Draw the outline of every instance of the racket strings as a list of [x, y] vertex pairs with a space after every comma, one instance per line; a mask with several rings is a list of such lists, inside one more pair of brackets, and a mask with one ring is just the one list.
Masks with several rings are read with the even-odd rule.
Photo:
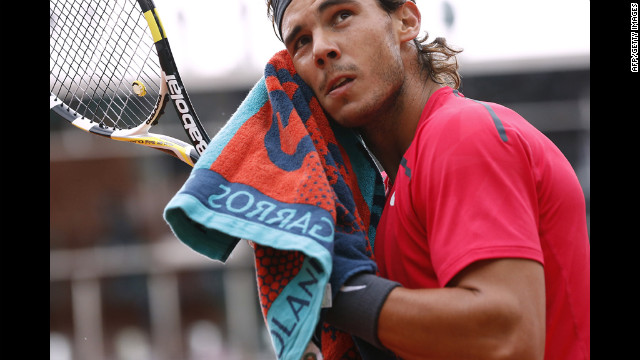
[[[106, 127], [121, 129], [131, 128], [147, 120], [147, 116], [153, 112], [160, 94], [160, 67], [154, 43], [146, 22], [135, 1], [106, 1], [59, 0], [50, 2], [50, 82], [51, 92], [79, 114]], [[133, 92], [132, 84], [134, 80], [143, 83], [147, 94], [141, 97]]]

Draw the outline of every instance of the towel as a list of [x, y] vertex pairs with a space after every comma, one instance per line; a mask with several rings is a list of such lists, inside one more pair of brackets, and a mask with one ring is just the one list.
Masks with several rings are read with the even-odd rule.
[[213, 259], [224, 262], [240, 240], [248, 240], [254, 250], [257, 287], [262, 313], [278, 359], [301, 359], [310, 341], [318, 345], [325, 360], [362, 358], [357, 345], [359, 340], [321, 321], [323, 302], [334, 298], [343, 283], [351, 276], [360, 272], [377, 273], [373, 255], [375, 229], [384, 205], [384, 187], [381, 175], [356, 132], [340, 126], [326, 116], [313, 92], [299, 77], [287, 52], [283, 50], [275, 54], [265, 67], [265, 72], [224, 127], [216, 134], [181, 188], [166, 206], [164, 216], [176, 237], [194, 250]]

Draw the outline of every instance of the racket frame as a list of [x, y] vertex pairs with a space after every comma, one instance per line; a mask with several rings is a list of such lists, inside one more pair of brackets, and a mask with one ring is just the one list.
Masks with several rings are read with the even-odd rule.
[[[153, 110], [146, 120], [137, 126], [130, 129], [117, 129], [105, 126], [81, 115], [62, 101], [54, 94], [50, 92], [50, 110], [80, 129], [95, 135], [106, 137], [114, 140], [132, 143], [153, 148], [160, 150], [177, 158], [191, 166], [195, 164], [208, 145], [210, 140], [196, 113], [179, 73], [162, 23], [152, 0], [137, 0], [140, 9], [146, 20], [154, 42], [161, 70], [159, 95]], [[191, 144], [169, 136], [153, 133], [149, 131], [164, 113], [165, 106], [169, 101], [173, 103], [176, 113]]]

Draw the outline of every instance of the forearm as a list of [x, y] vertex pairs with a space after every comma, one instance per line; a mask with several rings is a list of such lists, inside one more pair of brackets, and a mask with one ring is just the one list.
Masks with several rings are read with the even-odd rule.
[[[545, 322], [544, 279], [540, 264], [523, 261], [500, 260], [471, 266], [445, 288], [429, 289], [411, 289], [389, 286], [389, 281], [375, 276], [368, 278], [369, 288], [389, 289], [383, 296], [361, 297], [357, 291], [338, 295], [336, 305], [327, 319], [340, 324], [342, 329], [381, 347], [387, 348], [406, 360], [415, 359], [496, 359], [541, 360], [544, 354]], [[375, 317], [375, 326], [360, 326], [357, 324], [372, 324]], [[375, 308], [380, 309], [373, 318], [371, 311]], [[374, 328], [376, 333], [367, 332], [365, 328]], [[384, 299], [381, 303], [371, 298]]]
[[[495, 303], [490, 303], [479, 294], [472, 290], [456, 288], [410, 290], [403, 288], [397, 288], [390, 293], [381, 311], [378, 326], [378, 335], [382, 344], [406, 360], [415, 359], [495, 359], [514, 351], [512, 337], [518, 320], [509, 314], [508, 306], [501, 307]], [[522, 360], [527, 357], [517, 357]]]
[[382, 344], [407, 360], [412, 359], [495, 359], [541, 360], [544, 356], [545, 326], [545, 300], [543, 267], [538, 263], [526, 260], [502, 259], [492, 261], [478, 262], [468, 267], [449, 283], [449, 287], [434, 289], [415, 289], [397, 288], [390, 292], [381, 310], [378, 325], [378, 336]]

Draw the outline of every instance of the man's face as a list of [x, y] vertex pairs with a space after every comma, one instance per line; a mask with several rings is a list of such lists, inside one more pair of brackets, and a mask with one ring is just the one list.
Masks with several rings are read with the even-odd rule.
[[376, 0], [293, 0], [285, 12], [282, 21], [282, 33], [285, 45], [292, 58], [297, 72], [313, 90], [323, 108], [339, 123], [348, 127], [357, 127], [365, 125], [372, 115], [395, 100], [402, 87], [405, 74], [399, 51], [399, 40], [395, 33], [391, 16], [381, 9]]

